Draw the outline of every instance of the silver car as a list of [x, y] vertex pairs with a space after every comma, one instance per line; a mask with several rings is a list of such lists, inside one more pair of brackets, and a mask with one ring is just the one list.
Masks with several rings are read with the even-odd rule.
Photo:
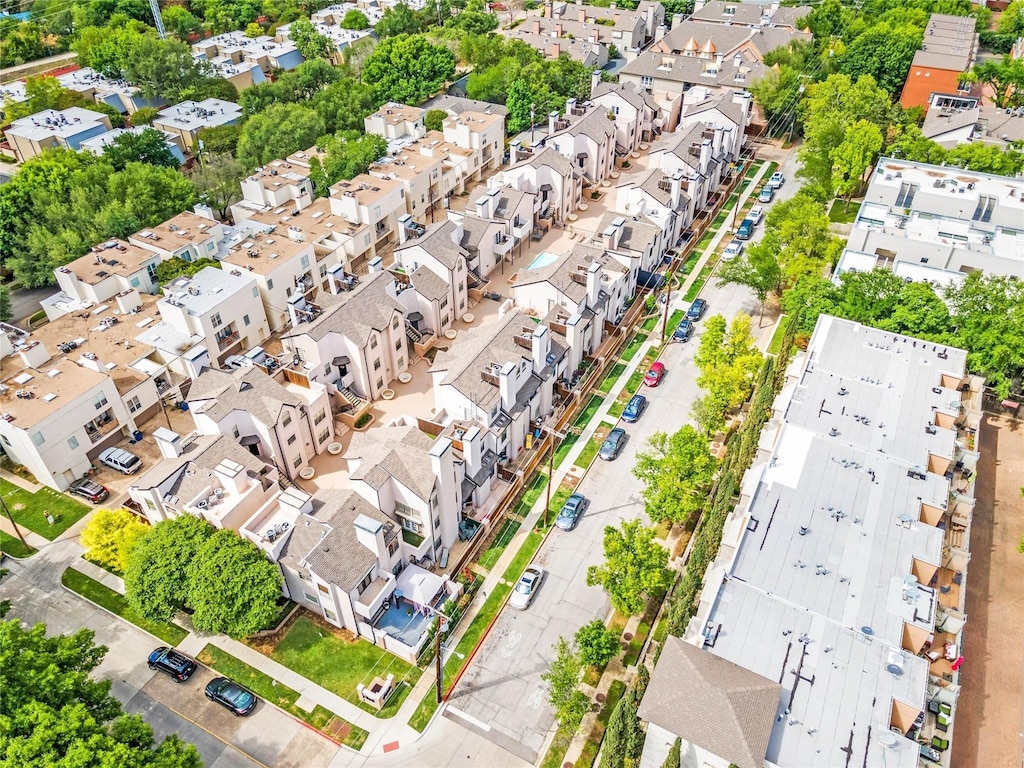
[[545, 575], [544, 569], [536, 565], [528, 565], [509, 598], [509, 606], [520, 611], [527, 609], [531, 603]]

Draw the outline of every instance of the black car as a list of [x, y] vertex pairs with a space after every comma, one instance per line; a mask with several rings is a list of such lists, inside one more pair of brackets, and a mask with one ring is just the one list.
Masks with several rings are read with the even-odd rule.
[[691, 320], [685, 318], [682, 319], [673, 333], [672, 340], [674, 342], [686, 342], [692, 333], [693, 326]]
[[692, 321], [696, 321], [700, 320], [706, 311], [707, 303], [704, 299], [697, 298], [691, 305], [687, 311], [686, 318]]
[[575, 528], [579, 520], [589, 503], [585, 497], [580, 494], [572, 494], [566, 502], [556, 518], [555, 524], [559, 529], [568, 531]]
[[624, 429], [618, 427], [611, 430], [604, 442], [599, 452], [599, 456], [602, 460], [611, 461], [618, 457], [626, 441], [626, 433]]
[[224, 677], [213, 678], [207, 685], [205, 691], [207, 698], [220, 704], [228, 709], [237, 716], [246, 716], [254, 710], [258, 702], [257, 696], [239, 684]]
[[624, 410], [622, 417], [623, 421], [630, 423], [635, 423], [642, 414], [646, 407], [647, 403], [647, 398], [642, 395], [634, 395], [630, 400]]
[[109, 496], [109, 490], [100, 484], [84, 478], [73, 482], [68, 489], [69, 493], [86, 499], [93, 503], [98, 503], [106, 500]]
[[157, 670], [169, 675], [178, 682], [185, 682], [193, 675], [198, 666], [195, 661], [172, 648], [164, 647], [159, 647], [150, 654], [148, 660], [149, 669]]

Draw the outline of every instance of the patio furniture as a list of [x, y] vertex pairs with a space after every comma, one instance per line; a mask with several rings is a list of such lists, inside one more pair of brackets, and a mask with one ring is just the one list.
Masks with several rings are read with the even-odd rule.
[[933, 762], [938, 763], [941, 761], [941, 754], [930, 746], [926, 744], [920, 745], [920, 753], [922, 757]]
[[937, 700], [931, 700], [928, 705], [928, 711], [934, 714], [938, 714], [940, 711], [940, 702]]
[[445, 547], [442, 551], [441, 556], [439, 562], [439, 566], [443, 569], [447, 567], [449, 555], [449, 549]]
[[944, 586], [940, 586], [940, 592], [943, 594], [949, 594], [951, 591], [951, 587], [950, 585], [946, 585]]
[[937, 736], [933, 736], [931, 742], [931, 746], [935, 749], [940, 751], [944, 751], [949, 748], [949, 743], [948, 739]]

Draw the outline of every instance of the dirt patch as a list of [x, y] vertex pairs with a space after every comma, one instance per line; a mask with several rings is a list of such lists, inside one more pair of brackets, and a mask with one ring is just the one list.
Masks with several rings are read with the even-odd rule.
[[966, 612], [969, 618], [963, 633], [964, 666], [961, 676], [962, 691], [958, 701], [952, 765], [998, 767], [1020, 766], [1024, 749], [1024, 634], [1020, 630], [1024, 617], [1024, 556], [1017, 551], [1017, 544], [1024, 535], [1024, 502], [1020, 490], [1024, 483], [1024, 422], [987, 415], [979, 431], [981, 456], [976, 484], [976, 501], [971, 524], [971, 559], [967, 579]]

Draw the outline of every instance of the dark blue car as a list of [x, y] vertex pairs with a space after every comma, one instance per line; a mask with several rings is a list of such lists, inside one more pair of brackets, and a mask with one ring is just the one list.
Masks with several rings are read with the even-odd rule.
[[686, 342], [692, 333], [693, 325], [691, 320], [684, 318], [678, 325], [673, 333], [672, 340], [674, 342]]
[[635, 423], [646, 408], [647, 402], [647, 398], [642, 395], [634, 395], [629, 401], [623, 413], [622, 420], [628, 423]]
[[253, 711], [258, 703], [258, 699], [252, 692], [235, 682], [223, 677], [219, 677], [211, 680], [206, 687], [205, 692], [207, 698], [220, 704], [228, 709], [237, 716], [247, 715]]

